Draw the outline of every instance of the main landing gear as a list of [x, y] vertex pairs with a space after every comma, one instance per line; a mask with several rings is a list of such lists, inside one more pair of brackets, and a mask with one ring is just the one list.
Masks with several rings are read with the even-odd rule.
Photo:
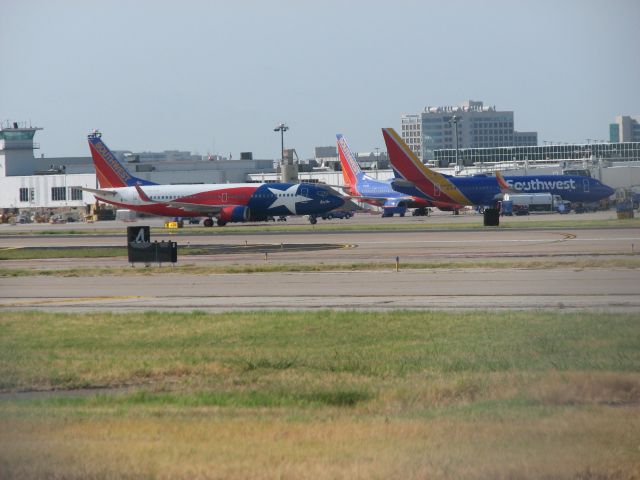
[[[214, 222], [213, 218], [208, 218], [204, 220], [203, 225], [206, 227], [213, 227], [214, 223]], [[222, 226], [226, 225], [227, 222], [217, 218], [216, 223], [218, 226]]]

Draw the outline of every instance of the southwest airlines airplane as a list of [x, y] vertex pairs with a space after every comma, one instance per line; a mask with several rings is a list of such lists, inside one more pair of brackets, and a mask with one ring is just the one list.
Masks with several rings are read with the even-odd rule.
[[360, 201], [383, 208], [383, 216], [393, 216], [393, 212], [397, 212], [403, 217], [407, 208], [417, 208], [426, 214], [426, 207], [436, 207], [446, 210], [454, 210], [463, 207], [444, 202], [428, 201], [423, 197], [404, 194], [394, 190], [391, 184], [393, 180], [385, 181], [379, 181], [363, 173], [348, 145], [346, 140], [342, 134], [337, 134], [337, 146], [345, 185], [342, 187], [352, 200]]
[[392, 167], [398, 178], [392, 184], [394, 189], [405, 194], [418, 196], [430, 200], [442, 201], [464, 205], [494, 207], [497, 201], [501, 199], [504, 192], [535, 193], [551, 193], [573, 203], [594, 202], [611, 196], [615, 191], [592, 177], [564, 175], [500, 176], [484, 176], [455, 177], [436, 172], [425, 166], [409, 148], [399, 135], [391, 128], [383, 128], [382, 131]]
[[304, 183], [299, 184], [281, 183], [202, 184], [182, 185], [160, 185], [132, 176], [102, 141], [100, 132], [95, 131], [87, 136], [100, 188], [96, 189], [82, 188], [90, 192], [99, 200], [120, 207], [155, 215], [171, 217], [209, 217], [203, 222], [206, 227], [213, 227], [213, 217], [217, 217], [217, 225], [222, 226], [229, 222], [262, 221], [271, 216], [306, 215], [320, 215], [343, 205], [345, 200], [329, 187]]

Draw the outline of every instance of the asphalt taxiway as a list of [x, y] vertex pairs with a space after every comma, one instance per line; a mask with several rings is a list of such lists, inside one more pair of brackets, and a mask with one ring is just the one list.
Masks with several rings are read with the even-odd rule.
[[[0, 278], [0, 309], [41, 309], [49, 311], [109, 310], [113, 311], [164, 310], [312, 309], [323, 308], [360, 309], [430, 308], [447, 309], [587, 309], [640, 312], [640, 268], [624, 268], [624, 259], [634, 259], [640, 248], [640, 228], [577, 228], [433, 230], [377, 230], [367, 226], [380, 223], [380, 218], [359, 219], [363, 229], [323, 231], [309, 227], [296, 231], [238, 231], [224, 234], [185, 230], [178, 236], [152, 233], [152, 240], [174, 239], [183, 249], [207, 245], [211, 254], [194, 256], [179, 255], [179, 265], [334, 263], [346, 266], [336, 271], [300, 273], [292, 272], [194, 275], [177, 273], [168, 265], [151, 275], [88, 276], [72, 277], [24, 276]], [[125, 245], [124, 235], [91, 233], [62, 236], [54, 235], [3, 235], [0, 229], [0, 248], [95, 245]], [[13, 260], [0, 262], [4, 268], [51, 269], [96, 266], [127, 266], [126, 257], [89, 259]], [[474, 268], [463, 265], [480, 259], [492, 261], [544, 259], [550, 266], [556, 260], [576, 259], [575, 265], [542, 269], [512, 268]], [[580, 266], [580, 259], [589, 259], [595, 256], [622, 260], [622, 267], [586, 268]], [[440, 263], [459, 262], [454, 268], [410, 269], [402, 266], [413, 263]], [[387, 219], [405, 225], [424, 219]], [[349, 271], [349, 263], [361, 264], [356, 271]], [[372, 266], [381, 262], [390, 266], [381, 270]], [[400, 263], [399, 272], [392, 267], [397, 256]]]

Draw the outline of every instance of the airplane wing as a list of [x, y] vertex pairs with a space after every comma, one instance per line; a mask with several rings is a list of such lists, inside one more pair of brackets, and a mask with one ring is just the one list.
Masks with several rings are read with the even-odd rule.
[[166, 201], [152, 200], [148, 197], [139, 184], [135, 184], [135, 188], [142, 201], [165, 205], [166, 206], [180, 209], [186, 212], [194, 213], [198, 213], [203, 215], [214, 216], [220, 213], [224, 209], [228, 207], [232, 208], [238, 206], [233, 204], [227, 205], [219, 205], [201, 204], [190, 202], [184, 202], [172, 200]]
[[95, 189], [84, 187], [80, 187], [81, 190], [89, 192], [95, 195], [103, 197], [103, 198], [108, 197], [112, 197], [116, 196], [116, 192], [109, 190], [99, 189]]
[[345, 196], [349, 197], [349, 194], [347, 193], [350, 189], [350, 187], [346, 185], [338, 185], [322, 183], [318, 183], [314, 185], [317, 187], [324, 187], [331, 192], [344, 197]]
[[186, 211], [191, 212], [198, 212], [203, 214], [201, 215], [215, 215], [219, 213], [223, 209], [227, 207], [234, 207], [238, 205], [217, 205], [199, 204], [187, 202], [171, 201], [166, 202], [156, 202], [175, 208], [179, 208]]
[[369, 203], [375, 204], [379, 206], [396, 206], [402, 202], [414, 202], [415, 198], [411, 196], [399, 197], [380, 197], [361, 195], [348, 195], [347, 198], [351, 200], [360, 201], [365, 201]]

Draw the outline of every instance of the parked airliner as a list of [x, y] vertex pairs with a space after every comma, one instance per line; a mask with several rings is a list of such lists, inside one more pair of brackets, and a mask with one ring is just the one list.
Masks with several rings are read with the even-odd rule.
[[361, 169], [342, 134], [337, 134], [337, 146], [344, 182], [343, 190], [353, 200], [360, 201], [383, 208], [383, 216], [392, 216], [396, 213], [403, 217], [407, 208], [419, 208], [424, 215], [427, 207], [434, 206], [434, 204], [422, 198], [404, 194], [393, 190], [390, 181], [379, 181], [364, 173]]
[[217, 224], [222, 226], [229, 222], [261, 221], [273, 216], [304, 215], [320, 215], [343, 205], [345, 200], [328, 186], [305, 183], [296, 184], [284, 183], [195, 184], [187, 185], [160, 185], [132, 176], [102, 141], [100, 132], [96, 131], [87, 135], [100, 189], [82, 188], [90, 192], [99, 200], [119, 207], [155, 215], [171, 217], [207, 217], [203, 224], [208, 227], [213, 226], [213, 218], [217, 218]]
[[383, 128], [382, 131], [392, 167], [398, 178], [392, 183], [394, 189], [404, 194], [418, 196], [426, 199], [475, 206], [494, 207], [505, 191], [528, 193], [551, 193], [573, 203], [594, 202], [608, 197], [614, 194], [614, 190], [596, 179], [590, 177], [567, 175], [498, 176], [488, 175], [456, 177], [435, 172], [424, 165], [410, 149], [398, 134], [391, 128]]
[[393, 179], [382, 181], [377, 180], [364, 173], [355, 159], [343, 135], [337, 133], [337, 143], [339, 155], [345, 186], [342, 187], [351, 199], [383, 207], [383, 216], [392, 216], [394, 211], [403, 215], [407, 208], [419, 208], [419, 214], [426, 215], [426, 207], [436, 207], [444, 211], [456, 211], [464, 207], [457, 204], [426, 199], [422, 197], [409, 195], [394, 190], [392, 186]]

